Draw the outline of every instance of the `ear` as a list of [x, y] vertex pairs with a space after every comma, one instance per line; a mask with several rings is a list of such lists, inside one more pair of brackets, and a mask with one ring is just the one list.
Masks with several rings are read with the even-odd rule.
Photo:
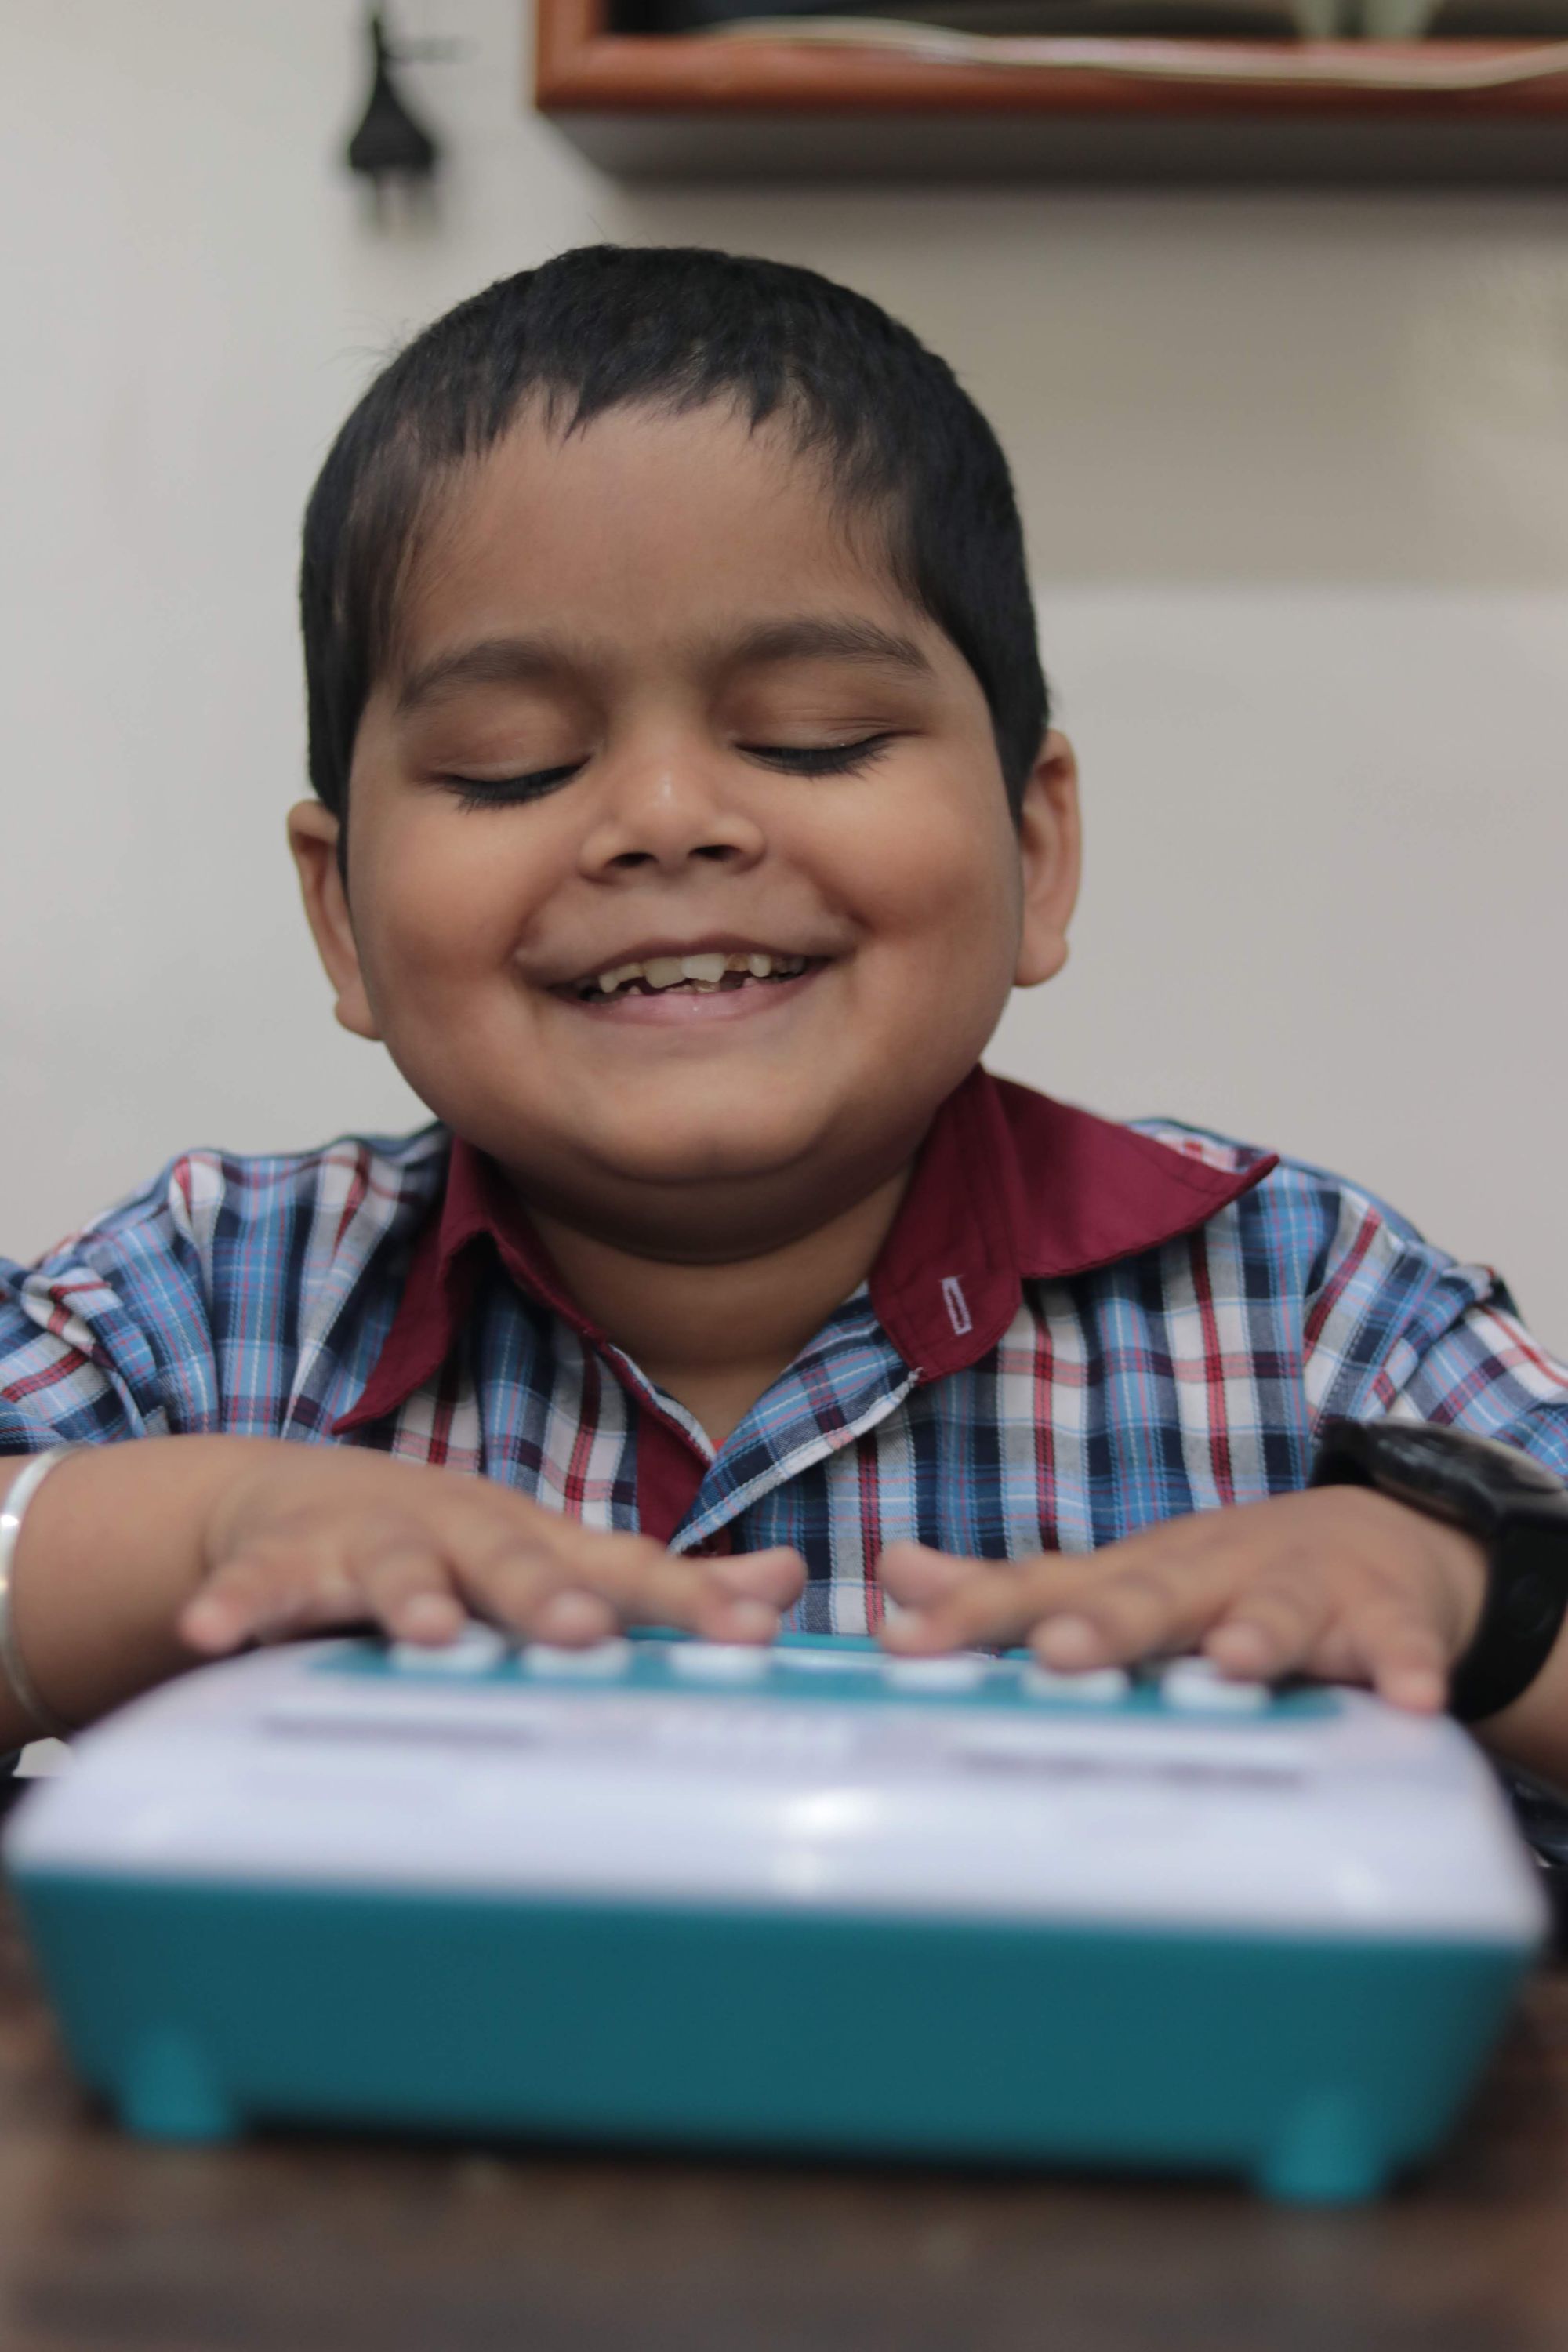
[[321, 803], [312, 801], [297, 803], [289, 812], [288, 824], [289, 845], [298, 871], [306, 914], [321, 961], [335, 992], [336, 1019], [345, 1029], [369, 1040], [380, 1038], [365, 990], [339, 860], [341, 821]]
[[1077, 899], [1081, 870], [1081, 830], [1076, 757], [1067, 737], [1053, 730], [1047, 734], [1023, 793], [1018, 825], [1023, 880], [1022, 929], [1014, 985], [1033, 986], [1050, 980], [1063, 968], [1068, 954], [1068, 929]]

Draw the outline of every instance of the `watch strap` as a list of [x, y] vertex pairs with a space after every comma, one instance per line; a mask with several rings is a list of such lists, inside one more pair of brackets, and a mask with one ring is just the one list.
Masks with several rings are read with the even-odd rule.
[[1487, 1551], [1487, 1586], [1475, 1633], [1450, 1672], [1448, 1709], [1459, 1721], [1475, 1722], [1501, 1711], [1530, 1687], [1549, 1657], [1568, 1611], [1568, 1489], [1533, 1457], [1492, 1441], [1429, 1424], [1336, 1423], [1326, 1424], [1313, 1466], [1311, 1485], [1360, 1484], [1470, 1532]]

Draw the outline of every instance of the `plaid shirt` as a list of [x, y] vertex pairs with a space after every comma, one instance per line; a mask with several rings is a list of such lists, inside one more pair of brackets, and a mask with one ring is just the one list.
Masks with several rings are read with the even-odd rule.
[[906, 1534], [950, 1552], [998, 1559], [1098, 1549], [1162, 1518], [1290, 1491], [1305, 1483], [1316, 1428], [1327, 1414], [1449, 1423], [1516, 1444], [1568, 1475], [1568, 1372], [1531, 1340], [1494, 1273], [1448, 1258], [1369, 1196], [1335, 1178], [1167, 1121], [1115, 1126], [976, 1070], [940, 1111], [874, 1269], [716, 1450], [694, 1418], [575, 1308], [496, 1169], [438, 1128], [401, 1139], [347, 1139], [310, 1155], [238, 1160], [203, 1150], [180, 1159], [152, 1188], [25, 1269], [0, 1261], [0, 1453], [163, 1433], [221, 1433], [356, 1444], [485, 1474], [598, 1527], [652, 1531], [686, 1553], [795, 1545], [811, 1570], [796, 1621], [810, 1630], [864, 1633], [881, 1614], [873, 1566], [880, 1545]]

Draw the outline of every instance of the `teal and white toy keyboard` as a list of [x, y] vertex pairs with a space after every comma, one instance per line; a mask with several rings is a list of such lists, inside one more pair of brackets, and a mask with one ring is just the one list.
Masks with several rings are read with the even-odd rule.
[[1545, 1926], [1542, 1896], [1487, 1766], [1451, 1722], [1401, 1717], [1362, 1694], [1227, 1686], [1193, 1659], [1146, 1680], [1047, 1677], [1019, 1657], [892, 1662], [868, 1643], [795, 1637], [763, 1652], [651, 1635], [582, 1652], [510, 1648], [479, 1626], [447, 1653], [342, 1640], [251, 1654], [164, 1686], [80, 1738], [69, 1770], [20, 1804], [5, 1842], [10, 1872], [77, 2068], [137, 2132], [200, 2140], [279, 2120], [518, 2137], [1239, 2171], [1287, 2199], [1365, 2196], [1437, 2144], [1470, 2085]]

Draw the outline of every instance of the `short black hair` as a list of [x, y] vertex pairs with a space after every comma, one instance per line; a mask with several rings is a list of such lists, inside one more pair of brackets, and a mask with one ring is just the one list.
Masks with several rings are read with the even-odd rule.
[[353, 743], [366, 700], [393, 650], [397, 603], [434, 504], [458, 467], [491, 448], [531, 401], [567, 432], [621, 404], [683, 411], [728, 400], [756, 426], [779, 413], [803, 452], [819, 457], [845, 509], [879, 512], [898, 584], [949, 637], [973, 670], [987, 699], [1008, 799], [1016, 813], [1049, 718], [1020, 525], [1009, 469], [992, 428], [945, 363], [871, 300], [805, 268], [699, 248], [581, 247], [493, 284], [426, 328], [374, 380], [336, 436], [306, 509], [300, 586], [311, 785], [326, 806], [344, 815]]

